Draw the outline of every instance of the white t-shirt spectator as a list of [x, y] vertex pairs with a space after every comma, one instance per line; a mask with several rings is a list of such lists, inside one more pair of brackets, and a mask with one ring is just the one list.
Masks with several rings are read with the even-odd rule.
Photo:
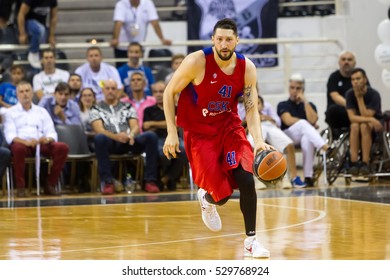
[[[116, 3], [114, 12], [113, 21], [119, 21], [123, 23], [118, 39], [119, 43], [126, 42], [141, 42], [145, 41], [148, 25], [150, 21], [157, 20], [159, 19], [154, 3], [150, 0], [140, 0], [140, 5], [136, 8], [132, 7], [129, 0], [121, 0]], [[119, 45], [116, 49], [127, 50], [127, 47], [119, 47]]]
[[42, 90], [44, 95], [49, 95], [54, 93], [55, 87], [59, 84], [57, 83], [63, 82], [67, 83], [70, 75], [69, 72], [61, 69], [56, 68], [54, 73], [49, 75], [42, 71], [35, 75], [34, 74], [33, 81], [33, 91], [36, 92], [40, 90]]
[[102, 86], [104, 81], [110, 79], [114, 80], [117, 84], [119, 89], [123, 89], [123, 85], [120, 78], [119, 74], [116, 68], [113, 66], [104, 62], [101, 62], [99, 72], [93, 72], [90, 67], [89, 63], [85, 63], [77, 68], [74, 72], [78, 74], [82, 77], [82, 87], [84, 88], [89, 87], [93, 89], [96, 94], [96, 101], [100, 101], [104, 99], [104, 96], [102, 90]]

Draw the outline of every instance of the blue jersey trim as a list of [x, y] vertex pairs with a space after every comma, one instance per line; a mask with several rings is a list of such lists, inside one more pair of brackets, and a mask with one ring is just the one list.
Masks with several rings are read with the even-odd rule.
[[204, 48], [203, 51], [206, 56], [213, 53], [212, 48], [213, 47], [207, 47], [209, 48]]
[[241, 54], [236, 52], [237, 59], [244, 60], [245, 60], [245, 59], [244, 55]]

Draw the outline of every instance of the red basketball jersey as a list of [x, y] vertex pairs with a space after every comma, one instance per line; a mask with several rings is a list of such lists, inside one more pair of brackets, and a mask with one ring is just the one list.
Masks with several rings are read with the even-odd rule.
[[198, 86], [191, 83], [181, 92], [178, 105], [177, 118], [177, 124], [187, 130], [203, 134], [214, 135], [219, 133], [228, 126], [233, 127], [241, 126], [241, 121], [237, 112], [237, 102], [239, 96], [242, 96], [242, 91], [244, 86], [245, 64], [245, 58], [243, 55], [236, 53], [237, 61], [234, 72], [230, 75], [225, 74], [219, 67], [215, 61], [212, 47], [203, 50], [206, 59], [205, 74], [202, 82]]

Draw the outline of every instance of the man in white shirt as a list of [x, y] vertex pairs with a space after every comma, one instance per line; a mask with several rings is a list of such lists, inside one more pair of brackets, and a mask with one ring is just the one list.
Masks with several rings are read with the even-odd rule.
[[7, 110], [5, 114], [4, 133], [6, 141], [10, 146], [13, 158], [13, 167], [16, 180], [17, 196], [22, 197], [28, 196], [25, 190], [25, 179], [24, 175], [25, 169], [25, 158], [31, 156], [35, 155], [37, 146], [40, 145], [40, 154], [52, 158], [53, 163], [50, 170], [45, 187], [45, 193], [52, 195], [57, 194], [56, 185], [67, 158], [69, 148], [65, 143], [57, 142], [57, 136], [52, 119], [46, 110], [32, 103], [33, 94], [31, 85], [27, 82], [21, 81], [17, 87], [17, 91], [18, 103]]
[[56, 64], [55, 51], [52, 49], [44, 49], [41, 54], [41, 62], [44, 69], [33, 77], [33, 89], [34, 93], [39, 101], [44, 95], [50, 95], [54, 93], [54, 90], [58, 83], [63, 82], [67, 82], [69, 78], [69, 74], [68, 71], [56, 68]]
[[80, 75], [83, 83], [83, 88], [88, 87], [92, 88], [96, 94], [96, 100], [100, 101], [104, 99], [104, 96], [102, 91], [103, 83], [104, 81], [112, 79], [116, 82], [118, 90], [123, 92], [123, 85], [117, 69], [113, 66], [102, 61], [102, 53], [100, 48], [96, 46], [88, 47], [87, 54], [87, 62], [78, 67], [74, 72]]
[[[145, 41], [148, 25], [150, 22], [153, 27], [156, 34], [163, 45], [171, 45], [171, 40], [165, 39], [159, 23], [159, 18], [154, 4], [152, 0], [121, 0], [116, 3], [113, 17], [114, 27], [111, 44], [114, 48], [114, 52], [115, 58], [127, 58], [127, 46], [119, 46], [120, 43], [141, 42]], [[117, 67], [121, 66], [124, 62], [120, 63], [117, 63]]]

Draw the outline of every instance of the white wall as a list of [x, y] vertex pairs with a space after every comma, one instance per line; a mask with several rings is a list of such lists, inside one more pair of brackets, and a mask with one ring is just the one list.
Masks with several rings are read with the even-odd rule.
[[386, 88], [382, 82], [381, 77], [382, 68], [376, 63], [374, 56], [374, 50], [380, 41], [377, 35], [377, 28], [379, 23], [383, 20], [387, 18], [388, 7], [382, 4], [377, 0], [349, 0], [349, 15], [346, 16], [346, 35], [345, 33], [346, 48], [354, 50], [357, 56], [357, 64], [366, 70], [372, 86], [380, 92], [382, 99], [382, 110], [390, 110], [390, 90]]

